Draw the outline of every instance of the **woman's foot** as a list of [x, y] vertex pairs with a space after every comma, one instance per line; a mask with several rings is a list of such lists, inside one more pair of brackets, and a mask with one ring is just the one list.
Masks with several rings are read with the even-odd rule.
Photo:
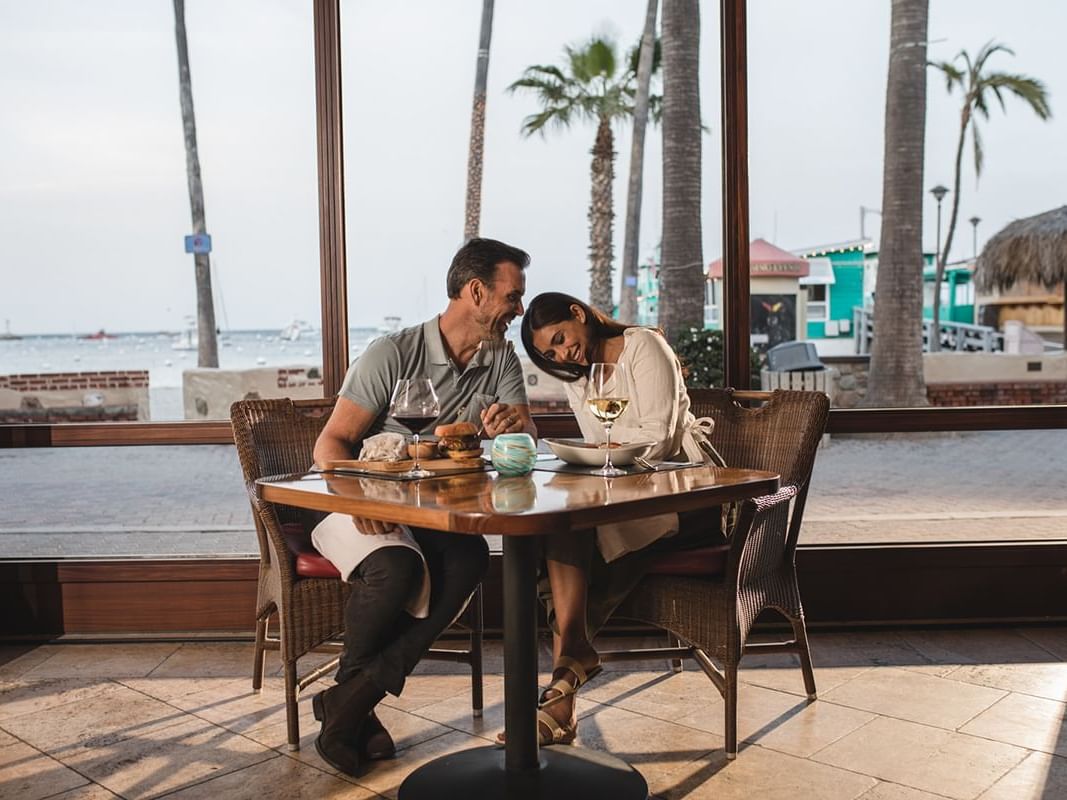
[[[560, 656], [553, 672], [553, 682], [542, 693], [537, 714], [537, 727], [540, 746], [571, 743], [576, 736], [577, 722], [574, 710], [574, 701], [577, 690], [603, 670], [595, 649], [589, 648], [580, 659], [568, 656]], [[499, 744], [505, 744], [505, 735], [502, 731], [496, 736]]]
[[[598, 654], [590, 647], [584, 652], [573, 656], [561, 655], [558, 659], [552, 675], [552, 683], [541, 695], [539, 709], [554, 719], [558, 726], [573, 739], [573, 732], [576, 728], [575, 701], [577, 690], [600, 672], [602, 668]], [[550, 735], [558, 739], [561, 734], [553, 731]], [[544, 723], [539, 723], [539, 730], [545, 727]]]

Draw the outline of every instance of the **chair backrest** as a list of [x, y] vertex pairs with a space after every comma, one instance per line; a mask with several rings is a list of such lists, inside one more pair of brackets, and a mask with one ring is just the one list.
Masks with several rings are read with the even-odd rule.
[[766, 402], [758, 408], [747, 408], [737, 403], [732, 389], [690, 389], [691, 411], [698, 417], [712, 417], [716, 425], [709, 439], [723, 457], [728, 466], [773, 471], [780, 474], [782, 486], [791, 485], [802, 491], [809, 480], [817, 448], [826, 426], [829, 408], [829, 398], [819, 392], [775, 390], [769, 394]]
[[757, 502], [749, 501], [744, 504], [732, 536], [730, 560], [727, 569], [728, 579], [743, 585], [775, 572], [780, 564], [793, 561], [817, 447], [825, 430], [829, 411], [829, 398], [821, 392], [774, 390], [759, 408], [747, 408], [736, 402], [733, 389], [689, 390], [694, 415], [711, 417], [716, 423], [710, 439], [728, 466], [772, 471], [781, 475], [781, 489], [795, 491], [795, 500], [775, 507], [765, 514], [756, 514]]
[[267, 476], [306, 472], [313, 464], [314, 445], [335, 404], [335, 399], [293, 401], [287, 398], [237, 401], [231, 405], [231, 424], [246, 486], [253, 507], [262, 560], [266, 562], [276, 561], [271, 556], [271, 549], [277, 556], [289, 551], [281, 537], [280, 525], [289, 522], [299, 522], [310, 529], [321, 515], [312, 512], [284, 507], [273, 507], [269, 515], [260, 504], [254, 490], [255, 480]]

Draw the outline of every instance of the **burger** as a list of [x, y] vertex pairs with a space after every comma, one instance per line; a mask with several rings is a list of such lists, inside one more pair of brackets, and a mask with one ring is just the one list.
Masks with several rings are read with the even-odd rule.
[[481, 442], [477, 429], [474, 424], [465, 421], [436, 426], [434, 433], [438, 440], [438, 449], [444, 455], [454, 459], [469, 459], [480, 458], [482, 454]]

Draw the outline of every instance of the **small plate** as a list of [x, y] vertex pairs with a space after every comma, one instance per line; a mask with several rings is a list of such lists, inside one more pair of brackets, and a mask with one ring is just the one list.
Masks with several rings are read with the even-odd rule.
[[[599, 445], [576, 440], [545, 438], [544, 441], [559, 459], [571, 464], [586, 466], [603, 466], [605, 459], [605, 449]], [[635, 457], [644, 455], [655, 443], [649, 442], [638, 442], [622, 443], [616, 448], [614, 441], [611, 453], [612, 463], [617, 466], [625, 466], [633, 463]]]

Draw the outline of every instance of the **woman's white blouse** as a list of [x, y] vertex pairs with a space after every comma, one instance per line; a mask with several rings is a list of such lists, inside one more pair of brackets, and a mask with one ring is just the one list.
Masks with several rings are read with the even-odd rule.
[[[619, 359], [630, 375], [630, 404], [612, 427], [613, 442], [650, 441], [655, 443], [645, 457], [651, 460], [667, 460], [678, 457], [702, 462], [703, 454], [695, 440], [692, 427], [695, 420], [689, 409], [689, 399], [678, 359], [663, 336], [651, 329], [636, 327], [624, 331], [624, 346]], [[678, 515], [672, 513], [597, 527], [597, 544], [605, 561], [610, 562], [627, 553], [647, 546], [658, 539], [678, 531]], [[591, 413], [585, 403], [586, 378], [565, 385], [569, 403], [576, 417], [585, 441], [601, 443], [606, 439], [604, 427]]]

